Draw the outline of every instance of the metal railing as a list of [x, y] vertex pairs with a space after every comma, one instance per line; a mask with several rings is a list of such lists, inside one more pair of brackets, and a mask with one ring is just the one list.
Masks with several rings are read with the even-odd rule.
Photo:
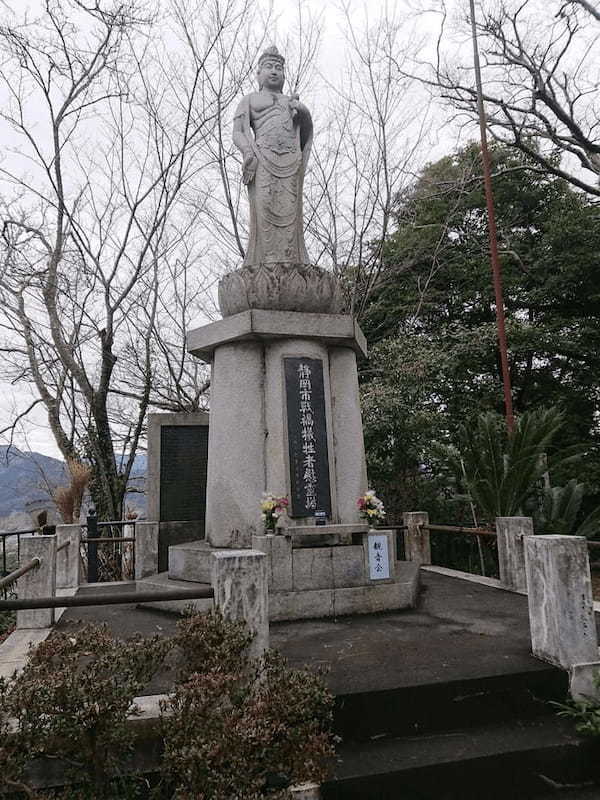
[[[81, 538], [81, 554], [84, 564], [88, 583], [105, 582], [133, 579], [135, 572], [135, 526], [136, 520], [99, 521], [94, 509], [90, 509], [86, 522], [82, 527], [86, 530], [86, 536]], [[102, 536], [101, 531], [120, 532], [124, 526], [130, 526], [133, 532], [133, 536], [106, 535]]]
[[[39, 529], [25, 529], [16, 531], [0, 532], [0, 578], [7, 576], [11, 569], [20, 563], [20, 554], [21, 536], [37, 533]], [[0, 596], [6, 596], [7, 589], [0, 588]]]
[[111, 592], [71, 596], [0, 600], [0, 611], [6, 611], [84, 607], [165, 601], [207, 599], [214, 599], [214, 589], [210, 587], [199, 587], [198, 589], [145, 591], [121, 593]]
[[17, 568], [0, 579], [0, 590], [5, 591], [15, 584], [19, 578], [25, 575], [32, 570], [39, 568], [42, 562], [40, 558], [35, 557]]

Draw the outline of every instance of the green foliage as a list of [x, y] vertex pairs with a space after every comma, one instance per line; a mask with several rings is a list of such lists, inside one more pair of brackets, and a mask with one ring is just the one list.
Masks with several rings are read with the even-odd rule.
[[468, 424], [459, 426], [457, 445], [444, 448], [453, 472], [456, 486], [461, 487], [477, 510], [479, 519], [492, 524], [496, 516], [509, 516], [525, 514], [533, 517], [536, 530], [546, 533], [592, 535], [597, 533], [600, 508], [596, 509], [579, 524], [578, 520], [585, 486], [573, 478], [564, 486], [551, 486], [552, 475], [561, 473], [581, 457], [580, 447], [557, 449], [554, 445], [564, 425], [564, 413], [556, 408], [527, 411], [516, 419], [514, 432], [509, 434], [503, 417], [492, 412], [483, 413]]
[[[125, 642], [113, 639], [105, 627], [86, 627], [75, 634], [55, 633], [33, 651], [23, 672], [11, 681], [0, 681], [0, 775], [15, 797], [58, 798], [62, 800], [99, 800], [103, 798], [204, 798], [208, 800], [261, 797], [272, 772], [285, 778], [284, 782], [323, 778], [330, 767], [333, 750], [330, 728], [333, 699], [317, 674], [290, 669], [277, 653], [267, 653], [263, 660], [253, 661], [248, 656], [249, 633], [242, 623], [228, 622], [218, 612], [203, 616], [189, 615], [180, 622], [172, 638], [133, 639]], [[157, 767], [162, 773], [160, 785], [151, 790], [142, 776], [122, 775], [124, 757], [133, 750], [133, 730], [127, 723], [133, 701], [161, 665], [172, 666], [170, 660], [180, 665], [173, 693], [164, 703], [161, 724], [165, 757]], [[26, 783], [26, 767], [31, 760], [60, 761], [71, 784], [43, 795], [35, 792]]]
[[458, 445], [447, 450], [457, 484], [463, 484], [483, 519], [492, 524], [496, 516], [513, 516], [521, 512], [549, 468], [546, 457], [564, 422], [564, 415], [556, 409], [545, 409], [525, 413], [516, 420], [514, 432], [509, 436], [504, 418], [492, 412], [482, 414], [469, 424], [458, 427]]
[[[385, 244], [385, 263], [361, 324], [372, 348], [369, 361], [361, 370], [361, 388], [365, 409], [365, 431], [370, 479], [396, 518], [401, 510], [425, 508], [436, 521], [471, 521], [468, 503], [450, 500], [438, 445], [456, 444], [462, 424], [484, 412], [503, 413], [502, 389], [479, 147], [474, 144], [425, 168], [413, 186], [397, 199], [397, 229]], [[513, 398], [517, 415], [542, 407], [560, 406], [565, 418], [554, 445], [559, 449], [583, 442], [586, 446], [581, 460], [556, 473], [556, 483], [565, 484], [572, 478], [585, 486], [576, 522], [578, 526], [597, 505], [600, 492], [600, 453], [598, 449], [600, 408], [600, 295], [597, 283], [600, 247], [600, 217], [596, 206], [561, 180], [536, 173], [525, 156], [497, 145], [492, 152], [499, 245], [502, 265]]]
[[[600, 702], [594, 696], [587, 699], [578, 701], [570, 700], [564, 704], [555, 704], [559, 709], [559, 715], [572, 720], [575, 724], [576, 731], [581, 735], [595, 737], [600, 737]], [[593, 681], [596, 696], [600, 698], [600, 672], [596, 672]]]

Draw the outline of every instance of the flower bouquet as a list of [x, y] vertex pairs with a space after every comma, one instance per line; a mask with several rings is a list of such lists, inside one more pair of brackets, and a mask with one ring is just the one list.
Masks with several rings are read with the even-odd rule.
[[275, 533], [278, 520], [286, 511], [289, 504], [287, 497], [276, 497], [269, 493], [263, 493], [260, 506], [261, 510], [261, 517], [264, 523], [265, 533]]
[[358, 499], [357, 503], [361, 517], [370, 524], [374, 524], [383, 521], [385, 517], [385, 511], [383, 503], [376, 495], [374, 490], [368, 490], [365, 494]]

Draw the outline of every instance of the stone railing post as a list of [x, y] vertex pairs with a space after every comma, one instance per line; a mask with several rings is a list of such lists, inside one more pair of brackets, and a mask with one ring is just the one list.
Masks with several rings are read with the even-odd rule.
[[533, 522], [530, 517], [518, 517], [496, 517], [496, 525], [500, 580], [507, 589], [518, 591], [527, 591], [527, 582], [525, 568], [524, 543], [524, 537], [534, 535]]
[[136, 521], [135, 528], [135, 579], [139, 580], [145, 577], [157, 574], [158, 568], [159, 522]]
[[[22, 565], [36, 557], [40, 559], [41, 563], [39, 567], [27, 573], [18, 579], [17, 590], [19, 600], [55, 596], [56, 578], [56, 536], [34, 535], [21, 536], [20, 551], [20, 561]], [[17, 628], [47, 628], [53, 625], [55, 617], [54, 609], [17, 610]]]
[[[73, 588], [79, 586], [81, 581], [81, 567], [80, 544], [82, 529], [79, 524], [58, 525], [56, 531], [56, 588]], [[66, 541], [68, 546], [63, 547]]]
[[267, 557], [265, 553], [254, 550], [225, 550], [212, 553], [212, 580], [215, 607], [220, 610], [225, 618], [233, 620], [244, 620], [254, 637], [250, 647], [250, 657], [259, 658], [269, 646], [268, 590]]
[[427, 565], [431, 564], [431, 554], [429, 524], [429, 516], [427, 512], [407, 512], [403, 514], [403, 523], [406, 528], [404, 533], [405, 553], [405, 560], [416, 562], [423, 565]]
[[575, 664], [598, 662], [598, 646], [594, 615], [589, 560], [585, 537], [558, 535], [526, 536], [524, 542], [530, 624], [533, 655], [565, 669], [571, 669]]

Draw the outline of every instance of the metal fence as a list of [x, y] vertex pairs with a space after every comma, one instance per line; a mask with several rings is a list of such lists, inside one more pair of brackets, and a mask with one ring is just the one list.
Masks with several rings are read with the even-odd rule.
[[99, 521], [93, 509], [87, 516], [86, 522], [83, 526], [84, 534], [81, 540], [81, 552], [83, 572], [88, 583], [133, 580], [135, 573], [135, 520], [107, 521]]
[[[92, 508], [82, 527], [82, 536], [80, 542], [80, 555], [83, 580], [90, 583], [135, 580], [135, 520], [99, 521]], [[5, 532], [0, 532], [0, 580], [19, 567], [21, 559], [21, 538], [26, 535], [48, 533], [55, 533], [55, 526], [47, 526], [42, 529], [36, 528]], [[0, 597], [6, 598], [13, 592], [7, 588], [0, 588]]]
[[[20, 548], [21, 536], [29, 534], [36, 533], [38, 529], [26, 529], [12, 532], [0, 532], [0, 580], [6, 576], [20, 564]], [[9, 588], [2, 588], [0, 591], [0, 597], [6, 598], [9, 592]]]

